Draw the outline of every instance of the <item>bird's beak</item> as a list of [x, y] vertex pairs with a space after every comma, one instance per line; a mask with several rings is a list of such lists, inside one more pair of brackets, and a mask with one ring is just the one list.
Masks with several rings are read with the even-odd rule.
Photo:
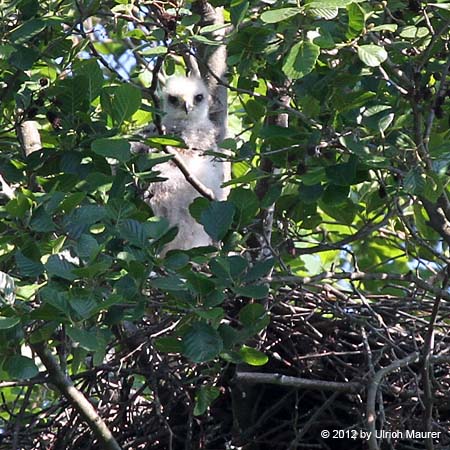
[[186, 114], [186, 115], [191, 111], [193, 110], [193, 106], [189, 100], [183, 99], [184, 100], [183, 104], [183, 108]]

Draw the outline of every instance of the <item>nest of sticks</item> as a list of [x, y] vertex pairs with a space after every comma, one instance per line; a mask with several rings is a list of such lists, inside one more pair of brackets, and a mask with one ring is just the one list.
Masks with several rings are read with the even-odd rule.
[[[195, 365], [176, 354], [160, 354], [154, 345], [155, 339], [173, 329], [178, 317], [163, 311], [162, 300], [152, 316], [137, 325], [132, 333], [117, 329], [117, 340], [103, 363], [74, 376], [75, 386], [92, 402], [123, 450], [159, 449], [163, 450], [194, 449], [337, 449], [448, 449], [450, 444], [450, 361], [448, 332], [450, 308], [447, 302], [413, 289], [405, 290], [402, 295], [365, 295], [359, 291], [321, 283], [316, 285], [281, 288], [270, 301], [271, 322], [266, 331], [253, 344], [266, 352], [270, 361], [263, 367], [237, 366], [220, 362]], [[20, 427], [13, 422], [4, 431], [0, 449], [67, 450], [100, 450], [95, 437], [69, 402], [56, 394], [44, 380], [34, 380], [33, 388], [42, 391], [42, 401], [37, 405], [26, 404], [26, 395], [21, 397], [24, 413], [20, 419]], [[194, 415], [195, 395], [197, 387], [211, 383], [220, 388], [220, 395], [203, 415]], [[240, 300], [228, 303], [229, 314], [234, 315]], [[158, 304], [157, 293], [152, 298]]]

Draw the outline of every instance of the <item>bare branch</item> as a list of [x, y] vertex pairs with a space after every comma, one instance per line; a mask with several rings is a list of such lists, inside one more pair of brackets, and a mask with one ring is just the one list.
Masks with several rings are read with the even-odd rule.
[[[445, 198], [441, 197], [435, 205], [430, 201], [424, 198], [420, 199], [429, 217], [428, 225], [432, 228], [444, 239], [446, 243], [450, 245], [450, 222], [447, 216], [448, 212], [444, 208], [446, 204]], [[444, 203], [439, 204], [439, 200], [443, 201]]]
[[350, 272], [333, 272], [329, 271], [310, 277], [304, 277], [304, 278], [293, 275], [283, 276], [272, 276], [265, 279], [266, 282], [281, 282], [298, 284], [303, 285], [317, 283], [324, 280], [347, 280], [351, 281], [364, 280], [397, 281], [409, 283], [412, 283], [430, 294], [439, 295], [445, 300], [450, 301], [450, 294], [446, 291], [440, 288], [430, 284], [424, 280], [415, 276], [410, 272], [406, 274], [386, 273], [378, 272], [380, 273]]
[[113, 436], [106, 424], [96, 411], [92, 405], [80, 391], [76, 389], [72, 381], [67, 375], [63, 373], [55, 358], [45, 346], [42, 342], [30, 345], [40, 358], [47, 370], [50, 380], [56, 387], [67, 399], [79, 413], [82, 418], [86, 421], [97, 438], [102, 448], [106, 450], [121, 450], [121, 448]]
[[376, 373], [369, 385], [367, 393], [367, 405], [366, 410], [368, 431], [370, 433], [368, 442], [369, 450], [379, 450], [378, 443], [376, 437], [376, 404], [377, 392], [384, 377], [385, 377], [394, 371], [407, 366], [415, 362], [419, 359], [419, 353], [416, 352], [400, 360], [396, 360]]
[[207, 187], [194, 176], [186, 165], [182, 159], [179, 154], [172, 150], [168, 147], [164, 147], [163, 151], [168, 154], [173, 156], [172, 160], [179, 169], [183, 174], [186, 180], [195, 189], [203, 196], [211, 201], [215, 201], [215, 196], [213, 191]]
[[[435, 326], [439, 311], [441, 300], [441, 296], [436, 296], [433, 306], [432, 314], [429, 321], [427, 334], [425, 340], [425, 344], [422, 351], [423, 359], [423, 379], [424, 393], [423, 393], [425, 409], [425, 431], [432, 432], [432, 415], [434, 402], [434, 398], [431, 385], [432, 369], [431, 356], [434, 352], [435, 332]], [[449, 276], [448, 267], [446, 267], [445, 272], [444, 279], [442, 283], [442, 288], [446, 289], [448, 284]], [[430, 438], [426, 438], [425, 443], [428, 450], [434, 450], [433, 440]]]
[[356, 382], [337, 382], [318, 380], [314, 380], [297, 377], [287, 376], [277, 373], [244, 372], [237, 371], [235, 376], [238, 381], [256, 384], [270, 384], [301, 389], [314, 389], [328, 391], [351, 393], [359, 392], [364, 388], [363, 384]]

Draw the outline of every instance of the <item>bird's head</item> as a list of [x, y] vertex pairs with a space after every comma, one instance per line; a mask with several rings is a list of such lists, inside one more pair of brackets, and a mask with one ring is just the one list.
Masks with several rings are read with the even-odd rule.
[[205, 85], [201, 79], [192, 77], [176, 76], [168, 79], [163, 91], [163, 104], [165, 115], [165, 120], [186, 120], [192, 122], [202, 122], [208, 118], [208, 108], [209, 94]]

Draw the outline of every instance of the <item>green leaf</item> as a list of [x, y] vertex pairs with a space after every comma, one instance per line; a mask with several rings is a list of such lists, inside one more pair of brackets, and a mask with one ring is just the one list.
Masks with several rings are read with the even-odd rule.
[[252, 366], [261, 366], [265, 365], [268, 361], [268, 356], [258, 350], [244, 345], [239, 351], [239, 354], [244, 362]]
[[223, 308], [217, 307], [213, 308], [207, 309], [197, 309], [195, 312], [198, 316], [205, 320], [211, 321], [213, 324], [219, 322], [223, 319], [224, 315], [224, 311]]
[[194, 41], [204, 45], [213, 46], [217, 46], [222, 45], [222, 42], [219, 40], [215, 40], [209, 39], [206, 37], [202, 35], [195, 35], [190, 38]]
[[358, 46], [358, 55], [361, 61], [362, 61], [368, 66], [372, 67], [376, 67], [382, 64], [386, 60], [388, 56], [386, 51], [383, 47], [372, 44]]
[[[46, 306], [48, 311], [50, 309], [52, 316], [52, 320], [58, 317], [55, 313], [55, 309], [60, 312], [62, 312], [65, 316], [70, 317], [71, 313], [71, 309], [69, 304], [68, 297], [67, 293], [64, 293], [52, 288], [45, 287], [40, 290], [40, 293], [44, 303], [44, 309]], [[53, 308], [48, 308], [47, 306], [51, 306]]]
[[201, 386], [197, 391], [195, 396], [195, 400], [194, 415], [197, 416], [204, 414], [213, 401], [219, 397], [220, 393], [219, 388], [211, 386]]
[[149, 237], [155, 240], [159, 239], [167, 233], [170, 228], [170, 224], [167, 219], [159, 217], [151, 217], [148, 221], [143, 224]]
[[390, 126], [394, 119], [394, 113], [389, 113], [380, 118], [380, 119], [378, 122], [378, 130], [379, 130], [382, 135], [386, 129]]
[[247, 11], [249, 7], [249, 1], [245, 0], [232, 0], [231, 3], [231, 21], [234, 26], [237, 27], [241, 22], [244, 18]]
[[349, 19], [348, 28], [346, 35], [349, 40], [353, 39], [359, 36], [363, 32], [365, 25], [365, 14], [363, 9], [356, 3], [352, 3], [347, 6], [347, 11]]
[[262, 322], [267, 325], [269, 322], [267, 312], [263, 305], [256, 303], [250, 303], [241, 309], [239, 314], [239, 318], [242, 324], [246, 327], [253, 327], [258, 324]]
[[404, 188], [406, 192], [416, 195], [420, 195], [423, 194], [425, 187], [426, 179], [423, 171], [415, 167], [410, 170], [407, 174], [404, 180]]
[[78, 256], [82, 258], [89, 259], [93, 258], [97, 253], [99, 249], [99, 245], [96, 239], [92, 236], [88, 234], [82, 234], [78, 241], [77, 246], [77, 252]]
[[200, 219], [203, 212], [206, 211], [210, 204], [209, 200], [203, 197], [197, 197], [189, 206], [189, 211], [192, 217], [198, 222], [200, 222]]
[[31, 259], [25, 256], [22, 252], [18, 251], [15, 256], [16, 263], [18, 267], [19, 272], [22, 276], [37, 277], [43, 273], [45, 269], [44, 265], [38, 261], [31, 260]]
[[[358, 207], [348, 198], [349, 191], [349, 187], [333, 186], [330, 185], [325, 192], [322, 201], [319, 202], [320, 207], [324, 212], [338, 221], [338, 222], [349, 225], [353, 223], [355, 216], [358, 211]], [[341, 195], [344, 198], [340, 198]], [[342, 192], [338, 191], [342, 190]]]
[[29, 379], [37, 375], [39, 371], [33, 359], [24, 356], [18, 355], [13, 355], [15, 356], [8, 357], [4, 363], [3, 368], [7, 373], [11, 379], [20, 380]]
[[91, 279], [99, 276], [100, 275], [105, 273], [111, 266], [112, 262], [109, 258], [102, 261], [96, 263], [92, 263], [84, 267], [72, 269], [72, 273], [78, 278], [89, 278]]
[[189, 263], [189, 256], [186, 254], [182, 252], [175, 252], [177, 251], [170, 253], [165, 259], [164, 264], [166, 268], [174, 270], [178, 270], [183, 268], [187, 266]]
[[303, 203], [308, 204], [314, 204], [320, 199], [322, 195], [324, 190], [322, 184], [319, 183], [311, 185], [307, 185], [302, 183], [299, 188], [299, 198]]
[[155, 345], [156, 349], [161, 352], [168, 353], [181, 353], [183, 350], [183, 346], [182, 342], [179, 338], [175, 337], [161, 337], [155, 340]]
[[228, 28], [230, 26], [227, 24], [219, 24], [208, 25], [201, 28], [200, 31], [201, 34], [205, 34], [212, 33], [219, 30]]
[[233, 291], [237, 294], [244, 297], [258, 299], [263, 299], [267, 297], [269, 292], [269, 287], [266, 285], [249, 285], [251, 286], [233, 287]]
[[335, 7], [336, 8], [311, 8], [307, 9], [308, 16], [312, 16], [317, 19], [317, 18], [321, 18], [325, 20], [332, 20], [338, 16], [339, 9]]
[[7, 329], [12, 328], [21, 322], [19, 317], [1, 317], [0, 315], [0, 330], [4, 330]]
[[167, 135], [165, 136], [158, 136], [150, 137], [145, 139], [145, 144], [150, 145], [148, 146], [156, 145], [171, 146], [179, 148], [186, 148], [186, 145], [182, 139], [178, 137], [174, 136]]
[[249, 117], [252, 121], [256, 122], [265, 116], [266, 110], [265, 104], [262, 101], [258, 99], [257, 100], [250, 98], [244, 105], [245, 109]]
[[129, 242], [134, 245], [142, 248], [148, 245], [149, 234], [145, 226], [140, 222], [136, 220], [132, 219], [126, 219], [119, 222], [118, 226], [118, 230], [121, 237]]
[[83, 201], [86, 196], [86, 193], [82, 192], [74, 192], [76, 193], [71, 193], [67, 195], [67, 197], [63, 200], [59, 206], [59, 209], [66, 214], [68, 214]]
[[23, 218], [28, 211], [29, 211], [31, 206], [31, 202], [29, 198], [24, 195], [19, 193], [16, 197], [12, 199], [6, 204], [5, 209], [11, 216], [19, 218]]
[[201, 273], [191, 272], [186, 275], [186, 278], [189, 283], [189, 286], [192, 291], [202, 297], [213, 291], [216, 287], [215, 283], [211, 279], [211, 278]]
[[349, 196], [350, 190], [349, 186], [343, 186], [331, 184], [326, 187], [323, 195], [320, 201], [327, 205], [338, 206], [346, 202]]
[[406, 26], [401, 29], [399, 34], [402, 38], [409, 39], [418, 39], [426, 37], [430, 32], [428, 28], [426, 27], [418, 27], [411, 25], [410, 26]]
[[157, 56], [166, 54], [168, 50], [167, 51], [167, 47], [163, 46], [156, 46], [154, 47], [148, 47], [144, 50], [141, 53], [142, 56]]
[[104, 109], [112, 118], [116, 126], [120, 126], [126, 120], [130, 119], [133, 114], [139, 109], [141, 102], [141, 91], [137, 88], [129, 84], [124, 83], [117, 87], [104, 89], [101, 96], [101, 102]]
[[258, 199], [256, 195], [252, 190], [240, 187], [233, 189], [227, 199], [232, 202], [236, 207], [237, 210], [235, 218], [237, 222], [239, 227], [244, 227], [248, 225], [254, 221], [257, 215], [259, 208], [259, 203]]
[[69, 262], [61, 255], [51, 255], [47, 261], [45, 265], [46, 270], [48, 271], [49, 275], [54, 276], [65, 279], [71, 281], [75, 280], [76, 276], [71, 271], [76, 267]]
[[302, 12], [301, 8], [286, 7], [288, 8], [273, 9], [263, 12], [260, 17], [263, 22], [268, 23], [276, 23], [285, 20], [298, 14]]
[[183, 354], [192, 361], [198, 363], [210, 361], [217, 357], [223, 349], [223, 342], [219, 332], [209, 325], [203, 322], [197, 322], [192, 325], [191, 329], [187, 332], [183, 338]]
[[222, 304], [225, 299], [225, 293], [221, 291], [217, 290], [214, 291], [208, 294], [204, 300], [204, 305], [207, 307], [213, 307]]
[[344, 8], [349, 4], [354, 2], [354, 0], [314, 0], [305, 4], [305, 7], [309, 9], [319, 9], [340, 8]]
[[204, 227], [209, 236], [215, 241], [220, 241], [225, 235], [229, 229], [232, 223], [235, 209], [234, 205], [230, 202], [224, 201], [219, 202], [215, 201], [210, 203], [208, 207], [201, 213], [200, 222]]
[[83, 75], [74, 76], [76, 77], [63, 79], [57, 84], [58, 92], [58, 98], [61, 104], [61, 108], [63, 112], [70, 115], [73, 120], [81, 111], [82, 111], [88, 108], [88, 98], [87, 96], [89, 83], [88, 78]]
[[186, 289], [186, 284], [181, 278], [174, 276], [166, 276], [168, 277], [151, 278], [149, 281], [150, 285], [156, 288], [169, 291], [182, 291]]
[[292, 47], [287, 56], [282, 67], [282, 69], [286, 76], [292, 79], [298, 79], [303, 77], [313, 70], [320, 54], [320, 47], [310, 42], [299, 42]]
[[53, 231], [55, 230], [56, 226], [52, 219], [51, 215], [41, 206], [33, 213], [30, 225], [33, 231], [40, 232], [44, 232], [42, 233]]
[[241, 341], [241, 334], [235, 329], [229, 325], [224, 323], [221, 323], [218, 329], [219, 332], [222, 338], [224, 343], [224, 347], [227, 349], [231, 349], [233, 347], [239, 342]]
[[374, 27], [370, 29], [371, 32], [382, 31], [388, 31], [393, 33], [397, 30], [398, 26], [397, 24], [383, 24]]
[[243, 280], [246, 282], [252, 282], [261, 278], [268, 275], [272, 269], [275, 261], [274, 258], [270, 258], [263, 261], [256, 261], [253, 266], [248, 271]]
[[9, 37], [10, 41], [16, 44], [22, 44], [27, 42], [33, 37], [45, 29], [47, 25], [45, 21], [41, 19], [32, 19], [22, 24], [14, 29]]
[[127, 140], [119, 138], [102, 138], [93, 141], [91, 145], [92, 150], [97, 154], [105, 157], [112, 158], [116, 159], [121, 162], [125, 162], [129, 160], [131, 156], [130, 149], [130, 144]]
[[76, 297], [74, 298], [70, 298], [70, 306], [82, 319], [86, 319], [92, 316], [97, 309], [97, 303], [93, 297]]
[[25, 47], [19, 47], [15, 52], [11, 54], [8, 60], [11, 65], [21, 70], [27, 70], [31, 69], [36, 60], [39, 58], [39, 53], [35, 50], [31, 48]]
[[23, 19], [26, 20], [30, 19], [35, 16], [36, 16], [39, 9], [39, 4], [37, 0], [21, 0], [17, 5], [17, 6], [21, 13]]
[[357, 159], [353, 156], [348, 162], [327, 167], [326, 170], [326, 174], [327, 178], [332, 184], [340, 186], [347, 186], [353, 184], [357, 181], [356, 176]]
[[98, 97], [101, 91], [102, 86], [105, 82], [105, 78], [97, 60], [94, 58], [90, 59], [77, 61], [74, 63], [73, 70], [76, 75], [81, 75], [85, 77], [87, 81], [87, 93], [91, 101]]
[[71, 327], [66, 327], [67, 335], [71, 338], [73, 342], [77, 344], [81, 347], [88, 351], [95, 351], [98, 349], [99, 343], [97, 340], [97, 334], [94, 332], [90, 332], [82, 329]]
[[108, 217], [115, 221], [119, 221], [123, 219], [131, 217], [136, 211], [136, 207], [130, 202], [126, 200], [119, 198], [110, 198], [106, 206], [106, 210]]

